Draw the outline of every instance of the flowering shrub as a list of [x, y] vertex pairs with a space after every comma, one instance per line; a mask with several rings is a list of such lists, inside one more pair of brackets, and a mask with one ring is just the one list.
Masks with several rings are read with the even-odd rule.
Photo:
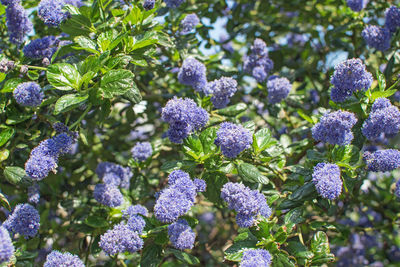
[[267, 0], [246, 1], [204, 0], [0, 0], [0, 262], [0, 266], [249, 266], [400, 266], [400, 215], [400, 96], [399, 85], [400, 1], [369, 0], [295, 0], [289, 1]]

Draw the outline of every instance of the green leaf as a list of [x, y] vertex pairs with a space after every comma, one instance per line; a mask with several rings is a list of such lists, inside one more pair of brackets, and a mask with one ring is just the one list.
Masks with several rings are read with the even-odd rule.
[[328, 237], [324, 232], [320, 231], [317, 231], [319, 232], [315, 233], [311, 241], [311, 250], [314, 254], [318, 255], [319, 254], [328, 254], [330, 253], [330, 249], [329, 244]]
[[162, 246], [154, 244], [152, 244], [144, 247], [141, 257], [140, 262], [140, 266], [147, 267], [158, 267], [161, 262], [163, 258], [162, 255], [163, 253]]
[[32, 180], [28, 177], [27, 176], [24, 169], [20, 167], [14, 166], [6, 166], [4, 170], [4, 175], [7, 181], [10, 183], [15, 185], [28, 186], [32, 184]]
[[109, 225], [106, 219], [103, 218], [98, 216], [93, 215], [88, 217], [85, 220], [85, 224], [94, 228], [104, 228], [109, 226]]
[[166, 254], [170, 254], [171, 253], [177, 258], [181, 261], [186, 263], [190, 265], [195, 265], [200, 263], [199, 259], [196, 257], [185, 252], [174, 249], [168, 249], [166, 252]]
[[306, 114], [305, 114], [303, 110], [299, 109], [297, 111], [298, 115], [308, 122], [312, 124], [314, 124], [314, 122], [312, 118]]
[[241, 234], [235, 239], [235, 240], [234, 244], [225, 250], [224, 255], [225, 253], [225, 259], [230, 261], [239, 262], [241, 261], [242, 257], [243, 251], [249, 248], [256, 248], [257, 243], [258, 241], [256, 237], [249, 232], [245, 232]]
[[386, 82], [384, 74], [382, 73], [378, 70], [377, 71], [377, 76], [379, 89], [380, 91], [384, 91], [386, 87]]
[[203, 177], [203, 179], [206, 181], [207, 187], [206, 191], [203, 193], [206, 198], [212, 202], [216, 204], [222, 204], [222, 200], [220, 196], [223, 185], [228, 182], [228, 180], [225, 174], [218, 172], [213, 172], [209, 171], [208, 173], [207, 171]]
[[11, 207], [6, 197], [1, 193], [0, 194], [0, 202], [1, 206], [2, 206], [8, 210], [11, 211]]
[[74, 38], [74, 40], [80, 47], [81, 48], [89, 52], [91, 52], [95, 54], [99, 54], [100, 53], [96, 50], [96, 46], [95, 42], [87, 37], [83, 36], [78, 36]]
[[232, 105], [222, 109], [218, 109], [217, 112], [217, 114], [225, 116], [233, 117], [247, 110], [247, 105], [243, 103], [239, 103], [239, 104]]
[[60, 90], [67, 90], [65, 91], [76, 89], [74, 90], [79, 90], [79, 86], [81, 77], [78, 71], [73, 65], [65, 63], [58, 63], [49, 66], [47, 70], [47, 79], [51, 85]]
[[103, 97], [108, 98], [112, 98], [112, 97], [125, 94], [135, 86], [134, 79], [134, 74], [128, 70], [119, 69], [117, 70], [110, 70], [103, 76], [101, 80], [100, 89], [102, 92]]
[[202, 144], [203, 150], [204, 153], [206, 154], [214, 152], [217, 150], [217, 146], [214, 143], [215, 138], [216, 140], [216, 134], [217, 130], [216, 127], [210, 127], [201, 132], [199, 138]]
[[269, 129], [265, 128], [264, 128], [262, 129], [261, 129], [255, 133], [253, 139], [253, 147], [256, 153], [263, 151], [269, 147], [275, 144], [276, 144], [275, 140], [271, 138], [271, 133]]
[[76, 107], [81, 103], [88, 99], [88, 95], [82, 96], [78, 96], [74, 94], [67, 94], [69, 95], [64, 95], [60, 98], [57, 101], [55, 105], [54, 115], [58, 115], [59, 114], [70, 110]]
[[316, 191], [315, 186], [312, 182], [308, 182], [293, 192], [289, 197], [290, 200], [305, 200], [309, 198], [309, 197], [316, 196]]
[[6, 143], [7, 143], [7, 141], [11, 139], [13, 136], [15, 132], [14, 128], [7, 128], [3, 129], [0, 133], [0, 147]]
[[274, 255], [274, 257], [272, 267], [295, 267], [295, 264], [289, 259], [288, 255], [287, 255], [283, 253], [279, 253], [281, 254]]
[[5, 81], [4, 85], [1, 91], [0, 92], [3, 93], [13, 92], [16, 87], [21, 83], [24, 81], [20, 78], [13, 78], [6, 81]]
[[133, 104], [139, 103], [142, 99], [142, 97], [138, 88], [135, 82], [133, 82], [133, 86], [124, 94], [125, 99], [126, 98]]
[[397, 90], [395, 89], [390, 89], [392, 90], [382, 91], [377, 91], [373, 92], [371, 96], [371, 100], [374, 101], [378, 98], [384, 97], [386, 98], [391, 96], [397, 92]]
[[253, 165], [248, 163], [240, 163], [238, 167], [238, 173], [239, 175], [244, 181], [254, 183], [268, 184], [269, 183], [269, 179], [260, 173], [256, 166]]
[[299, 207], [289, 211], [285, 216], [284, 219], [284, 221], [286, 225], [290, 225], [290, 227], [292, 227], [296, 224], [301, 223], [305, 220], [302, 216], [304, 210], [303, 207]]

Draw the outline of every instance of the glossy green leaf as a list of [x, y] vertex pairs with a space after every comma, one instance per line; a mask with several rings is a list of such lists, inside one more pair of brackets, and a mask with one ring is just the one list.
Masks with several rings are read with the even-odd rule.
[[136, 86], [134, 80], [134, 75], [131, 71], [127, 70], [117, 69], [119, 70], [111, 70], [106, 73], [101, 80], [100, 88], [103, 97], [107, 98], [111, 98], [115, 96], [122, 95], [126, 93], [134, 87]]
[[88, 99], [88, 95], [82, 96], [78, 96], [74, 94], [67, 94], [69, 95], [64, 95], [60, 98], [57, 101], [55, 105], [54, 114], [55, 115], [68, 111], [76, 107], [81, 103]]
[[76, 68], [72, 65], [67, 63], [58, 63], [49, 66], [47, 70], [47, 79], [51, 85], [60, 90], [67, 90], [65, 91], [76, 89], [74, 90], [79, 90], [79, 86], [81, 77], [79, 73]]
[[0, 133], [0, 147], [3, 146], [6, 142], [12, 138], [15, 132], [15, 129], [13, 128], [4, 128], [6, 129], [2, 129]]
[[251, 164], [247, 163], [242, 163], [238, 165], [238, 173], [239, 175], [244, 181], [254, 183], [268, 184], [269, 183], [269, 179], [260, 173], [260, 172], [257, 167]]

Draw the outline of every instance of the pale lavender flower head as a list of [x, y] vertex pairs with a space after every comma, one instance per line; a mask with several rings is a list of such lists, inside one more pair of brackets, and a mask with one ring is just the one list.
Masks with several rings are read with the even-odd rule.
[[9, 232], [13, 233], [17, 233], [27, 238], [34, 237], [37, 233], [39, 229], [40, 225], [40, 216], [38, 212], [34, 207], [29, 204], [18, 204], [14, 209], [11, 215], [6, 220], [3, 225]]
[[200, 20], [197, 15], [193, 13], [194, 14], [189, 14], [181, 21], [181, 25], [182, 31], [181, 29], [181, 34], [187, 34], [191, 32], [200, 22]]
[[280, 102], [288, 96], [292, 88], [292, 85], [288, 79], [284, 77], [280, 78], [276, 76], [273, 76], [268, 79], [267, 85], [268, 95], [268, 102], [271, 104], [275, 104]]
[[243, 256], [241, 261], [239, 267], [255, 267], [259, 266], [268, 267], [271, 265], [272, 261], [272, 257], [270, 253], [266, 250], [262, 249], [248, 249], [243, 252]]
[[35, 107], [39, 106], [42, 102], [44, 97], [44, 94], [40, 85], [35, 82], [27, 82], [19, 84], [13, 92], [13, 94], [14, 98], [19, 105], [24, 106], [31, 107]]
[[29, 19], [26, 11], [18, 1], [13, 1], [15, 2], [8, 1], [9, 4], [6, 9], [6, 13], [7, 27], [11, 43], [18, 44], [22, 44], [26, 35], [33, 30], [33, 24]]
[[139, 251], [143, 246], [144, 242], [140, 237], [137, 232], [131, 230], [127, 225], [121, 223], [116, 225], [115, 225], [113, 229], [109, 230], [104, 234], [100, 238], [99, 245], [108, 256], [113, 256], [119, 253], [129, 252], [132, 253]]
[[48, 254], [45, 262], [43, 266], [44, 267], [61, 267], [65, 266], [72, 267], [85, 267], [85, 265], [79, 257], [68, 252], [62, 253], [56, 250], [54, 250], [49, 254]]
[[340, 168], [336, 164], [324, 163], [319, 163], [314, 167], [314, 171], [312, 175], [313, 179], [312, 181], [314, 184], [319, 195], [324, 198], [331, 200], [337, 199], [340, 195], [342, 191], [343, 183], [340, 177]]
[[199, 61], [192, 57], [189, 57], [184, 60], [182, 65], [180, 69], [179, 68], [178, 78], [179, 82], [185, 85], [192, 86], [195, 90], [200, 92], [204, 87], [207, 84], [206, 69], [205, 65]]
[[153, 150], [150, 142], [139, 142], [132, 148], [131, 152], [133, 157], [136, 161], [144, 161], [149, 158], [150, 158], [153, 152]]
[[246, 149], [250, 148], [251, 144], [252, 144], [253, 140], [251, 133], [241, 125], [237, 125], [229, 122], [225, 122], [220, 125], [219, 131], [218, 129], [217, 133], [217, 137], [215, 140], [215, 144], [220, 147], [223, 155], [229, 158], [236, 158], [240, 153]]
[[101, 204], [111, 207], [116, 207], [122, 205], [124, 201], [122, 193], [121, 193], [117, 187], [111, 184], [97, 184], [95, 187], [93, 197], [94, 195], [95, 200]]
[[181, 219], [176, 222], [175, 222], [168, 226], [168, 232], [169, 238], [172, 244], [176, 249], [183, 250], [188, 249], [192, 249], [194, 245], [196, 235], [189, 225], [186, 220], [182, 219]]
[[10, 261], [12, 256], [13, 256], [15, 249], [13, 244], [9, 233], [6, 228], [5, 228], [2, 226], [0, 226], [0, 264], [5, 263]]
[[391, 33], [390, 32], [387, 28], [384, 28], [373, 25], [368, 25], [362, 32], [362, 36], [365, 41], [369, 47], [371, 47], [381, 51], [384, 51], [390, 48]]
[[400, 26], [400, 8], [399, 8], [395, 6], [392, 6], [386, 10], [385, 16], [385, 26], [392, 32], [396, 32], [396, 31]]
[[237, 90], [237, 81], [234, 79], [230, 77], [223, 77], [221, 78], [208, 83], [206, 87], [204, 89], [204, 93], [207, 95], [211, 95], [211, 102], [213, 103], [214, 107], [218, 109], [226, 107], [229, 102], [230, 102], [230, 98], [234, 95]]

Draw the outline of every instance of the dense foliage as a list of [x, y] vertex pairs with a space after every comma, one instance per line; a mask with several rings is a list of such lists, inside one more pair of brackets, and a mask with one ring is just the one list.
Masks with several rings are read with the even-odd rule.
[[0, 266], [286, 266], [400, 266], [400, 170], [399, 132], [400, 128], [400, 63], [399, 44], [400, 12], [399, 1], [373, 0], [163, 0], [0, 0]]

